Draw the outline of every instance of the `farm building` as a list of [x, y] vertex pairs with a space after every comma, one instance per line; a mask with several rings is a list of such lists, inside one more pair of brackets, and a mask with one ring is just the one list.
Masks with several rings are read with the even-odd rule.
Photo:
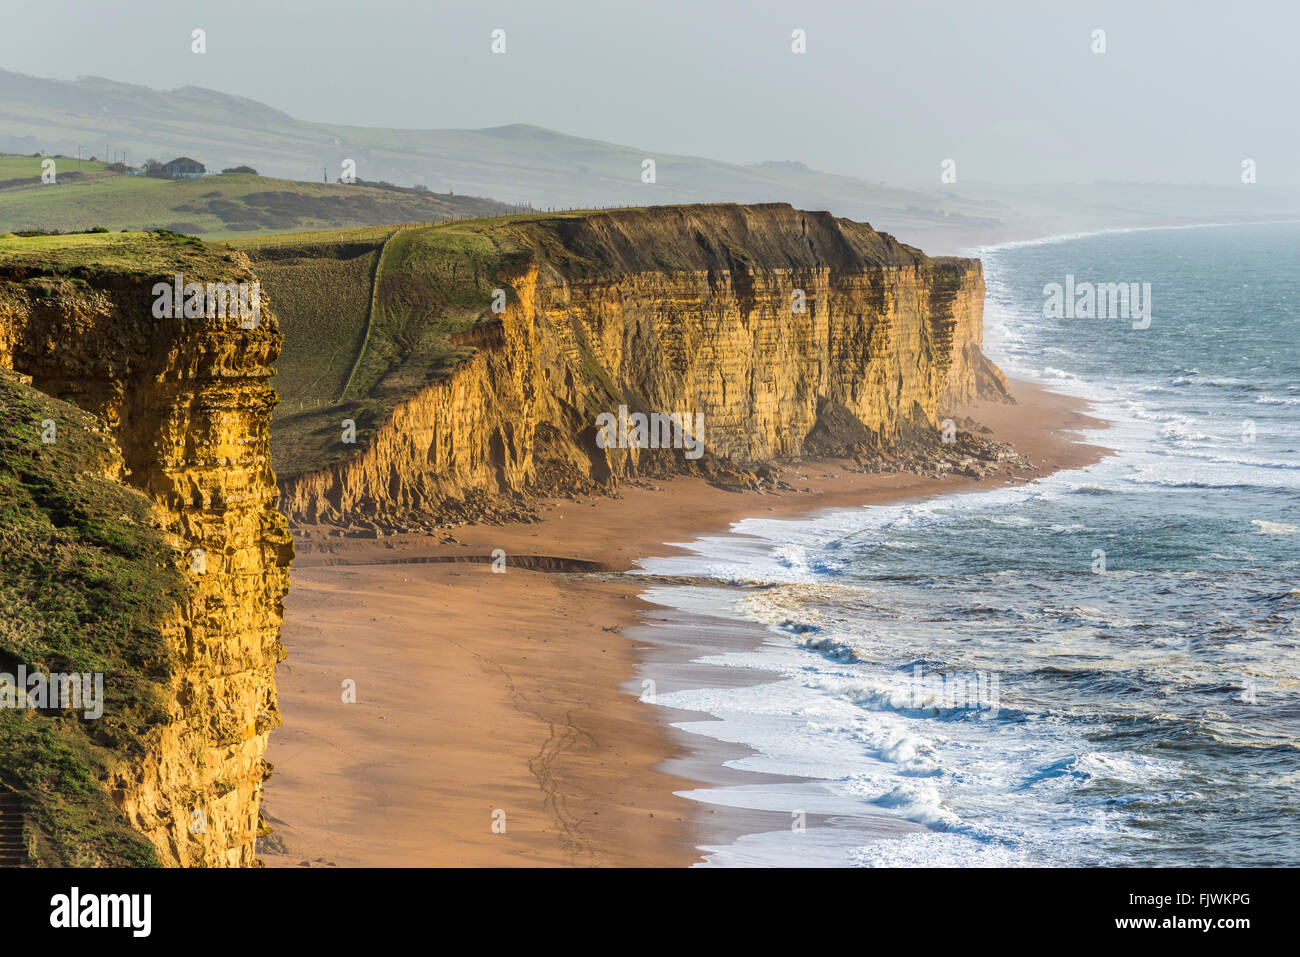
[[179, 157], [162, 165], [162, 176], [169, 178], [193, 178], [202, 176], [206, 174], [206, 167], [197, 161], [187, 157]]

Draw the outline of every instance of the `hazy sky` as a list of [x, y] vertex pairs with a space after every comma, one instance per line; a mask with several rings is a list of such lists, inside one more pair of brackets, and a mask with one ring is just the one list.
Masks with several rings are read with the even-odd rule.
[[[1009, 182], [1121, 180], [1237, 183], [1243, 157], [1256, 159], [1260, 184], [1300, 185], [1300, 129], [1296, 122], [1300, 3], [1082, 2], [841, 2], [741, 0], [499, 0], [61, 0], [56, 4], [3, 0], [0, 68], [67, 80], [86, 73], [166, 89], [192, 84], [254, 98], [304, 119], [373, 126], [472, 128], [522, 122], [656, 151], [701, 155], [736, 162], [794, 158], [820, 169], [902, 184], [935, 183], [943, 159], [955, 158], [961, 179]], [[192, 54], [190, 34], [197, 27], [207, 32], [207, 54]], [[491, 30], [506, 30], [506, 55], [490, 53]], [[791, 53], [791, 30], [806, 30], [807, 53]], [[1093, 29], [1105, 29], [1106, 54], [1091, 53]]]

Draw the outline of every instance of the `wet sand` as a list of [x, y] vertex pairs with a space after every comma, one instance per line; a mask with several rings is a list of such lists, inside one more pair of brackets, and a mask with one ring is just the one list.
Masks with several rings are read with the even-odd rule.
[[[742, 834], [790, 826], [790, 815], [710, 807], [677, 795], [700, 786], [741, 782], [755, 777], [722, 766], [737, 750], [668, 725], [708, 717], [645, 704], [638, 696], [644, 674], [666, 691], [690, 682], [754, 681], [766, 676], [689, 664], [699, 654], [761, 642], [762, 631], [719, 619], [664, 621], [671, 613], [638, 599], [639, 582], [616, 574], [648, 556], [672, 554], [674, 543], [722, 531], [748, 516], [794, 516], [828, 508], [885, 503], [997, 486], [1010, 480], [852, 474], [839, 463], [807, 460], [783, 479], [816, 492], [736, 493], [688, 477], [624, 488], [618, 497], [547, 501], [539, 524], [462, 526], [436, 536], [405, 535], [373, 540], [334, 537], [328, 529], [300, 528], [283, 636], [289, 657], [277, 674], [284, 726], [272, 733], [268, 757], [275, 767], [262, 808], [275, 833], [259, 842], [259, 855], [268, 866], [683, 866], [701, 860], [700, 844], [724, 844]], [[1024, 382], [1011, 383], [1019, 405], [976, 403], [961, 410], [1030, 457], [1037, 468], [1017, 470], [1017, 482], [1096, 462], [1107, 450], [1079, 443], [1078, 431], [1104, 425], [1084, 413], [1083, 403]], [[882, 835], [913, 826], [881, 817]], [[492, 553], [504, 551], [504, 573], [493, 572]], [[355, 682], [355, 703], [344, 702], [346, 681]]]

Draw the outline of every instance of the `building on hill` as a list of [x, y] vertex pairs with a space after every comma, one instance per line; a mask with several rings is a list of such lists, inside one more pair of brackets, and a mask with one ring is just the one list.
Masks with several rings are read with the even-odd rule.
[[206, 167], [201, 163], [188, 157], [179, 157], [161, 165], [161, 175], [167, 178], [196, 178], [206, 174]]

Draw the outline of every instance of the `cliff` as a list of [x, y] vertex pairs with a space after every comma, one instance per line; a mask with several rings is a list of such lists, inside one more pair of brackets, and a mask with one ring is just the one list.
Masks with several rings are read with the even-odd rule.
[[[280, 722], [273, 679], [292, 542], [276, 502], [275, 454], [284, 509], [303, 521], [383, 523], [509, 515], [525, 495], [614, 489], [630, 476], [695, 471], [714, 476], [776, 460], [851, 448], [880, 448], [936, 433], [943, 415], [977, 394], [1005, 396], [1005, 382], [980, 351], [983, 283], [978, 261], [927, 256], [859, 223], [774, 205], [673, 207], [402, 227], [319, 244], [293, 238], [244, 253], [164, 233], [0, 238], [0, 371], [5, 409], [5, 506], [22, 530], [0, 537], [0, 588], [16, 614], [0, 630], [0, 666], [103, 672], [107, 691], [103, 718], [39, 709], [0, 714], [0, 783], [28, 808], [29, 856], [43, 863], [151, 863], [215, 866], [254, 864], [267, 735]], [[271, 297], [289, 304], [285, 382], [293, 385], [272, 430], [272, 370], [283, 340], [264, 295], [258, 325], [246, 329], [237, 315], [156, 318], [154, 285], [181, 273], [189, 283], [255, 283], [269, 275]], [[600, 421], [624, 410], [698, 421], [702, 453], [608, 442]], [[47, 443], [40, 429], [49, 421], [59, 437]]]
[[[287, 440], [276, 448], [284, 511], [306, 522], [398, 521], [403, 514], [491, 515], [496, 503], [528, 493], [614, 486], [633, 474], [741, 467], [856, 443], [884, 447], [906, 432], [937, 429], [941, 413], [979, 394], [1006, 395], [1003, 377], [981, 354], [983, 282], [979, 261], [928, 256], [860, 223], [777, 204], [668, 207], [408, 228], [388, 239], [380, 256], [365, 342], [342, 402], [280, 423]], [[597, 418], [623, 405], [633, 412], [703, 415], [706, 457], [697, 463], [676, 452], [599, 447]], [[340, 440], [342, 419], [351, 417], [360, 430], [355, 447]], [[490, 308], [497, 288], [507, 294], [503, 313]], [[294, 315], [285, 322], [310, 325], [311, 317]]]
[[[131, 235], [0, 238], [0, 366], [28, 375], [35, 389], [86, 410], [105, 431], [121, 464], [105, 467], [109, 479], [146, 497], [170, 543], [169, 560], [189, 584], [167, 591], [168, 609], [153, 616], [162, 651], [147, 656], [156, 668], [163, 661], [156, 715], [142, 724], [135, 747], [122, 743], [95, 786], [105, 788], [123, 819], [148, 839], [162, 864], [220, 866], [253, 864], [268, 731], [279, 724], [273, 669], [283, 655], [278, 633], [292, 547], [283, 516], [276, 509], [276, 488], [269, 457], [269, 419], [276, 398], [268, 382], [281, 343], [275, 319], [263, 301], [258, 327], [242, 329], [239, 318], [154, 318], [152, 286], [178, 273], [195, 282], [253, 282], [246, 257], [178, 237]], [[137, 675], [129, 670], [105, 674], [109, 701]], [[16, 661], [32, 650], [6, 634], [3, 652]], [[91, 721], [87, 735], [101, 734]], [[105, 720], [125, 719], [106, 711]]]

